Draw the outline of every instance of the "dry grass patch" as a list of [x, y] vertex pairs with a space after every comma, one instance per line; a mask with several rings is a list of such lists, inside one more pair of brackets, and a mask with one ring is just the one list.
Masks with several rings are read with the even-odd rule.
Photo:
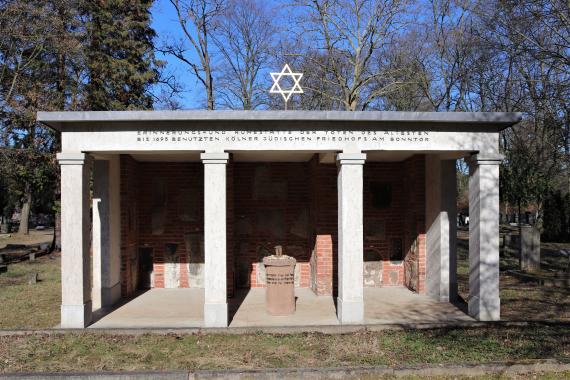
[[[501, 270], [500, 279], [501, 320], [551, 320], [570, 321], [570, 289], [561, 287], [546, 287], [535, 283], [525, 282], [509, 274], [507, 270], [518, 269], [519, 261], [516, 249], [510, 248], [501, 248], [500, 266]], [[468, 300], [469, 292], [468, 288], [469, 280], [468, 247], [468, 236], [465, 231], [460, 231], [458, 237], [458, 264], [457, 273], [459, 294], [464, 300]], [[559, 244], [553, 249], [554, 243], [544, 243], [542, 247], [541, 266], [546, 271], [564, 272], [569, 260], [556, 253], [563, 246]]]
[[[59, 323], [59, 312], [61, 301], [60, 258], [44, 256], [31, 262], [27, 261], [9, 265], [6, 273], [0, 274], [0, 329], [35, 328], [51, 328]], [[33, 284], [28, 284], [29, 277], [33, 272], [38, 273], [39, 282]]]
[[398, 365], [454, 363], [481, 363], [501, 361], [519, 361], [532, 359], [551, 358], [570, 360], [570, 351], [568, 326], [537, 326], [516, 328], [438, 329], [433, 330], [364, 332], [342, 335], [329, 335], [313, 333], [284, 335], [278, 334], [256, 334], [234, 335], [208, 334], [184, 335], [150, 335], [127, 336], [109, 335], [90, 332], [51, 335], [11, 336], [0, 337], [0, 372], [36, 371], [169, 370], [278, 368], [295, 367], [318, 367]]

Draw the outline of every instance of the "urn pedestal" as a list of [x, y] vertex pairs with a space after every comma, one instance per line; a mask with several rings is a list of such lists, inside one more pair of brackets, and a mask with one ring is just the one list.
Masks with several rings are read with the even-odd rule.
[[271, 315], [292, 315], [295, 311], [294, 273], [296, 261], [293, 257], [283, 255], [279, 256], [268, 256], [263, 259], [263, 263], [266, 269], [266, 310]]

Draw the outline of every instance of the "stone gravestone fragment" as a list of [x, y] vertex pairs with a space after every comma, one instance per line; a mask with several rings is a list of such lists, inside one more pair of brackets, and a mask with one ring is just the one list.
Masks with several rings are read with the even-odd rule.
[[28, 275], [28, 284], [32, 285], [37, 283], [38, 281], [38, 274], [37, 272], [33, 272]]
[[382, 273], [383, 265], [381, 256], [379, 251], [372, 249], [366, 249], [363, 254], [364, 258], [363, 269], [363, 285], [366, 287], [380, 287], [382, 282]]
[[184, 235], [185, 246], [188, 257], [189, 287], [194, 288], [204, 288], [204, 238], [202, 233], [192, 233]]
[[177, 253], [178, 243], [165, 243], [164, 274], [164, 288], [178, 288], [180, 283], [179, 262], [179, 256]]
[[30, 252], [28, 256], [29, 257], [29, 261], [35, 261], [36, 252], [35, 254], [35, 252]]
[[535, 228], [531, 226], [521, 226], [520, 247], [519, 253], [520, 255], [520, 269], [524, 271], [535, 272], [540, 271], [540, 261], [541, 257], [540, 248], [540, 232]]

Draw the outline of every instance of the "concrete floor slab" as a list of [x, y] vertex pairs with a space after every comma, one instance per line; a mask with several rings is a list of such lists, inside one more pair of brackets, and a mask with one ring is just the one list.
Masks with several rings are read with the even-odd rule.
[[[336, 317], [336, 309], [332, 297], [320, 296], [315, 295], [309, 288], [299, 288], [295, 289], [296, 301], [296, 310], [294, 314], [289, 316], [273, 316], [267, 313], [265, 309], [265, 289], [261, 288], [257, 288], [244, 291], [246, 294], [241, 305], [236, 302], [230, 302], [230, 313], [236, 309], [235, 313], [229, 327], [248, 327], [253, 326], [258, 327], [281, 326], [305, 326], [328, 325], [338, 325], [339, 323]], [[238, 300], [244, 295], [237, 294], [235, 298]]]
[[[89, 327], [94, 328], [196, 328], [203, 327], [203, 311], [204, 293], [203, 289], [151, 289], [104, 316]], [[265, 310], [265, 290], [261, 288], [237, 291], [235, 296], [229, 300], [230, 327], [322, 326], [334, 326], [339, 325], [336, 315], [336, 308], [333, 298], [329, 296], [316, 296], [309, 288], [299, 288], [295, 289], [296, 299], [296, 312], [290, 316], [271, 316]], [[363, 324], [384, 324], [437, 323], [472, 321], [474, 320], [450, 303], [438, 302], [425, 295], [416, 294], [403, 287], [364, 288], [365, 319]]]
[[451, 303], [437, 301], [426, 295], [415, 293], [404, 287], [385, 287], [383, 288], [364, 288], [365, 320], [365, 324], [379, 324], [412, 323], [422, 322], [423, 323], [469, 321], [475, 321]]
[[92, 328], [163, 328], [167, 327], [178, 328], [184, 328], [203, 327], [204, 289], [162, 289], [154, 288], [145, 292], [106, 315], [90, 326]]

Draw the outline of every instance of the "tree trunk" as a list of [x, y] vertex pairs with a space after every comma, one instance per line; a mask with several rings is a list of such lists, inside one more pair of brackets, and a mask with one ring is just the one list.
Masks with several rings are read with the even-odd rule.
[[30, 190], [26, 190], [25, 199], [21, 209], [20, 222], [19, 227], [18, 234], [28, 235], [29, 233], [28, 223], [32, 199], [32, 195]]

